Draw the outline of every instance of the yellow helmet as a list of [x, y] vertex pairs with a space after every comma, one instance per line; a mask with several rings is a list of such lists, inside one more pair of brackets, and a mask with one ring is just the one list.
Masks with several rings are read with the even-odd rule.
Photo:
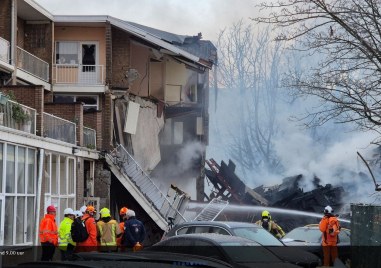
[[103, 208], [100, 210], [100, 214], [101, 218], [111, 217], [110, 210], [107, 208]]
[[262, 212], [262, 218], [266, 217], [270, 219], [271, 217], [269, 211], [265, 210]]

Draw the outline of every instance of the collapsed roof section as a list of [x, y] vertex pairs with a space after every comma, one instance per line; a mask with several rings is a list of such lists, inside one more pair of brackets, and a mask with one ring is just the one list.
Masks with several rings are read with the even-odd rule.
[[210, 196], [205, 195], [207, 200], [214, 197], [220, 197], [232, 203], [251, 205], [259, 205], [295, 209], [321, 213], [323, 207], [329, 204], [340, 210], [343, 205], [342, 198], [345, 193], [343, 187], [333, 187], [330, 183], [324, 186], [320, 185], [320, 179], [315, 177], [312, 183], [314, 188], [312, 191], [304, 192], [300, 185], [306, 179], [301, 175], [284, 178], [281, 184], [268, 187], [260, 186], [254, 189], [249, 188], [235, 173], [235, 165], [230, 159], [228, 166], [223, 160], [219, 166], [214, 159], [205, 160], [210, 169], [206, 169], [205, 173], [214, 188]]

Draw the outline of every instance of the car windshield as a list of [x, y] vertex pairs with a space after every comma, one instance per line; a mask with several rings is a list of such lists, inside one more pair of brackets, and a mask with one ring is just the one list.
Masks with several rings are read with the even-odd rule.
[[265, 248], [257, 244], [246, 243], [243, 245], [239, 243], [231, 242], [222, 242], [221, 245], [224, 249], [226, 253], [234, 262], [239, 263], [267, 263], [280, 262], [281, 260], [276, 256]]
[[316, 229], [306, 228], [296, 228], [291, 231], [284, 236], [283, 239], [288, 238], [290, 239], [304, 241], [312, 243], [320, 243], [321, 234], [320, 230]]
[[253, 227], [238, 227], [236, 228], [232, 228], [233, 231], [236, 236], [242, 237], [251, 240], [255, 241], [264, 246], [284, 246], [282, 242], [281, 242], [271, 234], [267, 231], [265, 229]]

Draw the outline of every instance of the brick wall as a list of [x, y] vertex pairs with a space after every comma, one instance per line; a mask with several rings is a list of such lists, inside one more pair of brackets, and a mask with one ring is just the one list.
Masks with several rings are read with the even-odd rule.
[[76, 136], [77, 145], [82, 146], [83, 144], [83, 104], [81, 103], [66, 104], [54, 103], [45, 103], [45, 112], [48, 113], [52, 114], [56, 116], [76, 123]]
[[103, 168], [103, 162], [99, 161], [98, 160], [95, 164], [94, 185], [94, 196], [100, 197], [100, 208], [105, 207], [110, 207], [110, 196], [111, 176], [111, 172], [108, 170]]
[[128, 83], [125, 74], [130, 66], [130, 36], [126, 33], [116, 28], [112, 28], [112, 82], [111, 84], [112, 88], [123, 88], [128, 89]]
[[96, 130], [96, 139], [97, 149], [101, 150], [102, 146], [102, 140], [103, 142], [102, 135], [102, 112], [100, 111], [97, 111], [93, 112], [84, 112], [84, 126], [91, 128]]
[[112, 39], [112, 31], [110, 22], [107, 22], [106, 25], [105, 37], [106, 43], [106, 80], [105, 80], [107, 85], [111, 85], [112, 83]]
[[11, 35], [11, 0], [1, 0], [0, 3], [0, 37], [1, 37], [9, 41], [10, 41]]
[[[53, 60], [53, 30], [52, 23], [48, 23], [44, 24], [25, 24], [25, 30], [24, 49], [32, 54], [48, 63], [51, 67]], [[49, 77], [52, 78], [51, 68], [49, 68]]]
[[102, 149], [106, 150], [110, 150], [113, 148], [112, 139], [113, 119], [113, 107], [112, 102], [113, 104], [112, 96], [110, 92], [107, 92], [104, 96], [102, 103], [102, 120], [103, 122], [102, 127], [103, 129], [102, 134], [103, 138], [102, 143]]

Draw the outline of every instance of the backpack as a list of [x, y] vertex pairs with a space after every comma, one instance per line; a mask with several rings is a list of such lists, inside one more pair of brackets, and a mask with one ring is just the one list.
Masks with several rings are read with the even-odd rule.
[[87, 219], [83, 221], [82, 220], [77, 218], [77, 219], [74, 220], [71, 226], [71, 236], [73, 241], [76, 242], [82, 242], [86, 240], [89, 236], [89, 235], [86, 228], [85, 223]]

